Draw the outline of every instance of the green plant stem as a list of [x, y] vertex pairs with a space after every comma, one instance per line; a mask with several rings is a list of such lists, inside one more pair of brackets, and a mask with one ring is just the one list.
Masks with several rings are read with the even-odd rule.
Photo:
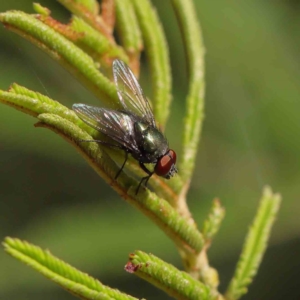
[[[115, 0], [102, 0], [101, 3], [101, 16], [103, 21], [110, 32], [112, 34], [114, 30], [116, 15], [115, 11], [116, 7]], [[98, 4], [98, 2], [94, 0], [92, 1], [95, 2]]]
[[161, 289], [171, 296], [183, 300], [204, 300], [213, 299], [213, 296], [210, 291], [210, 288], [197, 280], [196, 280], [186, 273], [178, 270], [173, 266], [152, 255], [147, 254], [141, 251], [137, 251], [130, 255], [130, 260], [125, 267], [128, 272], [133, 273]]
[[203, 225], [203, 229], [201, 231], [205, 237], [206, 243], [210, 244], [212, 240], [217, 233], [221, 225], [222, 219], [223, 221], [225, 214], [225, 210], [223, 206], [222, 208], [220, 201], [216, 198], [213, 202], [208, 218], [205, 221]]
[[111, 30], [109, 26], [103, 21], [102, 17], [98, 14], [99, 10], [97, 1], [92, 0], [86, 1], [88, 0], [58, 0], [58, 1], [75, 15], [81, 18], [85, 21], [91, 26], [95, 29], [100, 32], [109, 39], [112, 44], [116, 43], [115, 42], [112, 35], [111, 34]]
[[269, 187], [265, 187], [263, 193], [257, 212], [252, 225], [250, 228], [244, 244], [242, 252], [236, 268], [234, 276], [229, 285], [226, 295], [226, 299], [231, 300], [236, 300], [246, 293], [249, 285], [256, 274], [262, 260], [264, 253], [266, 250], [268, 240], [270, 236], [271, 230], [280, 206], [281, 198], [280, 194], [273, 194]]
[[95, 95], [109, 106], [113, 101], [115, 104], [119, 103], [116, 91], [115, 85], [103, 75], [99, 71], [93, 60], [85, 53], [71, 42], [48, 26], [44, 24], [33, 16], [17, 11], [12, 11], [0, 14], [0, 20], [7, 28], [16, 32], [29, 40], [41, 48], [53, 58], [58, 61], [92, 91], [93, 91]]
[[77, 45], [97, 61], [105, 65], [106, 69], [110, 71], [113, 60], [117, 58], [120, 59], [126, 63], [130, 62], [129, 61], [128, 57], [122, 48], [116, 45], [112, 45], [107, 39], [106, 37], [102, 35], [83, 20], [75, 16], [74, 16], [70, 27], [76, 31], [80, 36], [80, 33], [84, 33], [82, 37], [80, 37], [75, 40], [75, 44]]
[[203, 46], [201, 29], [197, 19], [195, 7], [192, 0], [172, 0], [173, 7], [177, 16], [184, 41], [184, 45], [186, 53], [189, 72], [189, 89], [186, 101], [186, 114], [184, 123], [183, 154], [179, 166], [181, 173], [186, 185], [189, 185], [192, 173], [194, 169], [197, 150], [201, 132], [204, 115], [204, 90], [205, 86], [204, 81], [204, 46]]
[[149, 0], [131, 0], [134, 5], [142, 33], [145, 46], [145, 50], [150, 67], [152, 81], [153, 97], [153, 109], [156, 120], [163, 131], [169, 114], [169, 109], [171, 101], [171, 74], [168, 47], [161, 23], [160, 22], [156, 12], [151, 4]]
[[29, 243], [18, 239], [6, 238], [3, 244], [6, 252], [12, 256], [26, 264], [65, 289], [71, 292], [82, 299], [91, 300], [111, 300], [115, 299], [122, 300], [136, 300], [138, 299], [104, 285], [102, 283], [86, 274], [77, 270], [51, 254], [51, 253]]
[[[192, 225], [194, 222], [186, 202], [186, 195], [189, 188], [191, 178], [194, 167], [201, 131], [203, 119], [204, 101], [204, 47], [202, 41], [202, 36], [200, 26], [198, 22], [194, 6], [192, 0], [171, 0], [180, 26], [186, 53], [189, 72], [189, 89], [186, 101], [186, 114], [184, 123], [183, 152], [181, 160], [179, 164], [179, 168], [183, 178], [183, 183], [181, 191], [177, 199], [176, 208], [180, 213], [188, 219]], [[195, 278], [202, 278], [209, 285], [215, 289], [219, 283], [217, 271], [210, 267], [208, 261], [205, 246], [200, 253], [194, 254], [180, 251], [186, 270]], [[218, 295], [217, 291], [214, 292]]]
[[129, 62], [130, 67], [137, 76], [139, 72], [139, 63], [140, 53], [143, 47], [143, 43], [141, 33], [136, 14], [135, 13], [133, 3], [129, 0], [116, 0], [116, 27], [123, 46], [130, 59], [130, 64]]

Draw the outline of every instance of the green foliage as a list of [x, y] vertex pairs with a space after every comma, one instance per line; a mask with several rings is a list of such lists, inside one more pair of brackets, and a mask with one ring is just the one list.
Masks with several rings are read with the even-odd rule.
[[[134, 4], [129, 0], [116, 0], [116, 15], [117, 23], [116, 21], [117, 30], [121, 40], [123, 46], [128, 55], [134, 63], [139, 64], [139, 59], [140, 53], [143, 47], [143, 42], [140, 28], [138, 24], [138, 20], [134, 10]], [[131, 66], [133, 71], [137, 71], [137, 67], [132, 64]], [[130, 20], [130, 22], [127, 21]]]
[[194, 168], [196, 155], [201, 132], [204, 115], [204, 92], [205, 88], [204, 79], [204, 47], [200, 27], [192, 1], [178, 0], [173, 0], [172, 3], [177, 16], [183, 37], [189, 72], [189, 90], [186, 99], [187, 109], [186, 113], [183, 143], [183, 153], [180, 165], [180, 169], [182, 170], [182, 177], [186, 180], [186, 184], [188, 185]]
[[220, 201], [216, 198], [213, 202], [210, 213], [207, 220], [205, 220], [202, 231], [203, 234], [205, 239], [209, 244], [211, 240], [214, 236], [215, 236], [219, 229], [221, 225], [221, 223], [225, 215], [225, 210], [221, 205]]
[[76, 45], [78, 46], [92, 57], [93, 57], [95, 61], [105, 65], [106, 67], [110, 66], [112, 60], [117, 57], [121, 59], [127, 63], [129, 62], [128, 57], [122, 48], [116, 45], [112, 45], [108, 42], [107, 38], [100, 33], [92, 27], [79, 17], [74, 16], [71, 23], [69, 28], [74, 30], [77, 35], [73, 38]]
[[132, 0], [140, 26], [145, 46], [145, 50], [149, 63], [152, 80], [154, 115], [159, 125], [163, 130], [169, 114], [169, 108], [171, 100], [171, 74], [169, 56], [169, 52], [165, 36], [157, 14], [149, 0]]
[[[75, 141], [82, 140], [90, 140], [93, 138], [87, 133], [92, 134], [96, 137], [95, 131], [79, 120], [75, 113], [57, 102], [49, 98], [38, 93], [33, 92], [23, 87], [14, 84], [11, 88], [9, 92], [0, 91], [0, 101], [6, 104], [11, 105], [31, 115], [36, 116], [43, 122], [36, 126], [40, 127], [44, 126], [59, 134], [72, 143], [97, 172], [122, 195], [127, 191], [128, 195], [124, 197], [136, 207], [149, 217], [171, 237], [179, 247], [193, 251], [199, 252], [203, 245], [203, 239], [201, 235], [194, 226], [190, 226], [185, 218], [184, 218], [166, 201], [156, 196], [148, 191], [135, 195], [135, 190], [138, 183], [124, 173], [119, 176], [121, 180], [115, 181], [114, 177], [118, 170], [118, 167], [105, 152], [105, 148], [101, 149], [96, 143], [81, 143]], [[128, 191], [132, 185], [132, 191]]]
[[238, 299], [247, 292], [247, 289], [256, 274], [267, 246], [267, 242], [270, 236], [270, 232], [276, 216], [278, 212], [281, 200], [281, 196], [278, 194], [273, 194], [270, 188], [266, 187], [264, 190], [256, 216], [246, 238], [244, 245], [233, 279], [232, 279], [226, 294], [226, 299], [234, 300]]
[[202, 299], [212, 299], [210, 288], [193, 278], [188, 274], [186, 272], [180, 271], [173, 266], [152, 255], [147, 254], [141, 251], [137, 251], [129, 256], [130, 260], [125, 268], [128, 272], [133, 273], [153, 284], [167, 293], [177, 299], [191, 299], [195, 300]]
[[84, 84], [88, 86], [92, 91], [104, 101], [106, 100], [108, 105], [111, 98], [117, 102], [117, 97], [116, 90], [113, 84], [98, 70], [96, 65], [92, 58], [75, 45], [53, 29], [34, 17], [25, 13], [16, 11], [5, 12], [0, 14], [0, 21], [6, 26], [14, 31], [27, 38], [49, 54], [53, 58], [58, 61], [73, 74]]
[[18, 239], [6, 238], [3, 244], [6, 252], [42, 274], [46, 277], [63, 287], [65, 289], [71, 291], [74, 295], [78, 296], [82, 299], [90, 299], [107, 300], [111, 299], [126, 300], [131, 300], [138, 299], [122, 293], [115, 289], [108, 287], [86, 274], [79, 271], [55, 257], [49, 251], [45, 251], [27, 242], [24, 242]]
[[[136, 187], [138, 183], [128, 172], [122, 172], [116, 181], [115, 176], [119, 168], [117, 164], [122, 156], [120, 151], [108, 149], [98, 143], [82, 143], [81, 140], [99, 139], [99, 133], [82, 122], [73, 111], [46, 96], [15, 84], [11, 86], [8, 92], [0, 90], [0, 102], [15, 108], [36, 118], [40, 121], [34, 126], [48, 128], [71, 143], [97, 173], [125, 200], [138, 209], [162, 230], [176, 245], [183, 260], [186, 272], [181, 271], [154, 256], [138, 251], [131, 255], [126, 270], [143, 278], [177, 299], [224, 299], [218, 290], [218, 272], [210, 266], [206, 252], [221, 225], [225, 212], [219, 201], [215, 200], [201, 231], [197, 227], [187, 205], [186, 197], [195, 163], [202, 126], [204, 113], [204, 49], [200, 27], [192, 0], [173, 0], [172, 2], [182, 33], [189, 71], [189, 87], [186, 99], [186, 109], [182, 156], [180, 164], [180, 175], [169, 181], [154, 175], [151, 179], [153, 192], [143, 187], [135, 196]], [[139, 59], [143, 43], [152, 74], [153, 102], [154, 112], [159, 125], [163, 129], [168, 119], [171, 100], [171, 73], [168, 48], [165, 35], [157, 14], [149, 0], [103, 1], [101, 11], [96, 0], [59, 0], [62, 4], [74, 14], [71, 24], [65, 25], [51, 18], [51, 11], [38, 4], [33, 5], [38, 15], [31, 15], [18, 11], [10, 11], [0, 14], [0, 20], [5, 26], [31, 41], [60, 63], [100, 99], [109, 106], [118, 108], [118, 100], [115, 86], [111, 81], [110, 64], [117, 57], [127, 62], [136, 74], [139, 74]], [[28, 243], [15, 239], [7, 238], [4, 243], [7, 253], [22, 261], [74, 294], [84, 299], [136, 299], [102, 285], [96, 280], [80, 272], [54, 257], [50, 253]], [[255, 220], [246, 240], [243, 252], [225, 298], [237, 299], [246, 292], [248, 287], [257, 271], [266, 247], [272, 225], [279, 208], [280, 197], [266, 188]], [[133, 173], [140, 176], [142, 172], [132, 158], [125, 167]], [[116, 43], [112, 32], [116, 26], [122, 45]], [[106, 138], [100, 135], [101, 140]]]

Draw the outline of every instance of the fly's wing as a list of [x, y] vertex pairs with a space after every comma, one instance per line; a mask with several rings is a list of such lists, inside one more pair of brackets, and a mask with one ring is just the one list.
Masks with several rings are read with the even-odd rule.
[[83, 104], [75, 104], [71, 107], [76, 113], [80, 119], [93, 128], [108, 136], [120, 145], [134, 152], [138, 151], [138, 147], [135, 140], [134, 135], [134, 121], [125, 113], [118, 111], [95, 107]]
[[120, 60], [116, 59], [113, 63], [113, 71], [114, 79], [117, 89], [119, 99], [124, 109], [140, 117], [150, 125], [156, 127], [156, 126], [152, 110], [149, 103], [147, 99], [144, 95], [142, 90], [136, 78], [130, 69], [125, 63]]

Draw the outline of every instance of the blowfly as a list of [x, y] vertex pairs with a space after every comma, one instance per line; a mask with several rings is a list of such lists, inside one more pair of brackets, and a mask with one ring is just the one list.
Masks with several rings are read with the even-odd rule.
[[[113, 141], [111, 143], [99, 140], [92, 141], [111, 147], [115, 147], [125, 151], [125, 160], [114, 178], [117, 179], [123, 169], [128, 158], [128, 153], [132, 155], [139, 163], [140, 166], [148, 175], [142, 178], [137, 188], [136, 193], [137, 194], [142, 183], [144, 180], [146, 187], [149, 180], [154, 173], [169, 180], [177, 171], [176, 164], [176, 154], [174, 150], [169, 149], [167, 140], [160, 130], [157, 128], [150, 105], [133, 73], [125, 63], [119, 60], [114, 60], [113, 65], [113, 75], [118, 95], [122, 108], [121, 110], [115, 110], [91, 106], [83, 104], [74, 104], [72, 108], [76, 113], [80, 119], [93, 128], [107, 136]], [[155, 164], [153, 170], [149, 170], [144, 164]]]

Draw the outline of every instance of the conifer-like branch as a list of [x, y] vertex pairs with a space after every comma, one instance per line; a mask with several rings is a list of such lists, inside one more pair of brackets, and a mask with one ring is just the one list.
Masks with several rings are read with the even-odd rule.
[[131, 254], [129, 258], [130, 260], [124, 268], [130, 273], [133, 273], [161, 289], [174, 298], [184, 300], [204, 300], [213, 299], [213, 295], [211, 293], [210, 288], [192, 277], [188, 274], [186, 272], [180, 271], [173, 266], [152, 255], [147, 254], [141, 251], [136, 251], [135, 253]]
[[[189, 88], [186, 100], [186, 114], [184, 124], [183, 153], [179, 168], [181, 173], [169, 182], [153, 174], [150, 184], [154, 192], [142, 187], [136, 196], [136, 188], [139, 182], [126, 171], [141, 176], [145, 175], [133, 158], [129, 158], [125, 169], [116, 181], [115, 177], [124, 158], [123, 152], [115, 149], [109, 149], [99, 143], [85, 143], [81, 140], [105, 140], [107, 137], [81, 121], [73, 111], [48, 97], [15, 84], [7, 91], [0, 90], [0, 102], [37, 118], [39, 122], [34, 126], [50, 129], [72, 144], [97, 173], [125, 200], [137, 208], [165, 232], [178, 247], [187, 273], [183, 272], [151, 255], [138, 251], [131, 255], [125, 270], [135, 273], [178, 299], [224, 299], [217, 289], [219, 282], [217, 270], [211, 267], [208, 260], [207, 251], [223, 220], [225, 211], [218, 200], [214, 201], [209, 215], [204, 222], [202, 231], [198, 230], [187, 205], [186, 197], [194, 167], [204, 114], [204, 49], [200, 27], [192, 0], [171, 0], [182, 32], [189, 70]], [[171, 99], [171, 75], [168, 49], [163, 29], [156, 12], [149, 0], [102, 0], [101, 8], [96, 0], [58, 0], [74, 14], [70, 24], [65, 25], [52, 18], [50, 10], [38, 4], [33, 4], [37, 15], [31, 15], [18, 11], [0, 12], [0, 21], [9, 29], [13, 30], [39, 47], [60, 63], [97, 96], [106, 107], [121, 108], [115, 86], [110, 79], [111, 75], [110, 67], [114, 58], [119, 58], [130, 64], [135, 74], [139, 74], [139, 56], [144, 45], [151, 71], [153, 87], [153, 103], [154, 113], [160, 128], [164, 128], [168, 118]], [[106, 300], [115, 299], [133, 300], [135, 298], [109, 288], [85, 274], [78, 271], [54, 257], [50, 253], [28, 243], [15, 239], [7, 238], [3, 245], [9, 254], [27, 264], [81, 298]], [[279, 208], [280, 196], [272, 193], [270, 189], [266, 188], [263, 195], [257, 215], [249, 232], [234, 276], [225, 295], [227, 300], [238, 300], [246, 291], [257, 271], [263, 256], [274, 220]], [[122, 44], [118, 46], [113, 35], [115, 24]]]
[[270, 188], [266, 187], [263, 192], [259, 207], [252, 225], [250, 228], [247, 236], [244, 245], [234, 276], [231, 281], [226, 295], [226, 299], [231, 300], [236, 300], [246, 293], [249, 286], [257, 272], [265, 252], [270, 235], [271, 229], [277, 215], [280, 206], [281, 198], [280, 194], [274, 194]]
[[82, 299], [89, 300], [110, 300], [114, 299], [119, 300], [138, 300], [138, 299], [104, 285], [99, 281], [67, 264], [51, 254], [49, 251], [42, 249], [27, 242], [18, 239], [6, 238], [3, 244], [6, 252], [37, 271], [63, 288]]

